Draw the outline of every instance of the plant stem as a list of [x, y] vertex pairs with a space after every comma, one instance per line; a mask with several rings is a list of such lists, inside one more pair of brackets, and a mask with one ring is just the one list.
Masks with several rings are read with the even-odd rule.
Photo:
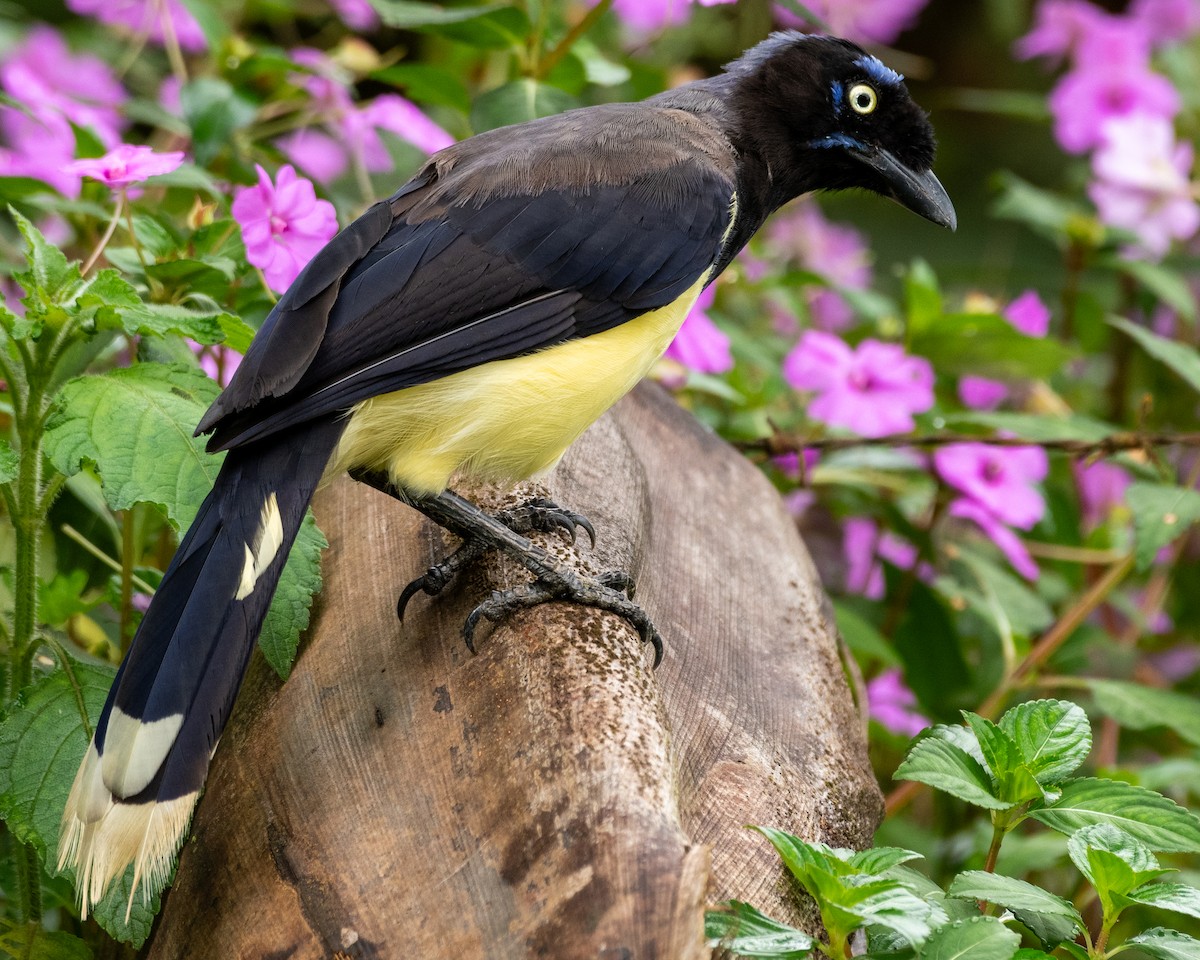
[[994, 873], [999, 853], [1003, 839], [1006, 833], [1005, 824], [997, 822], [993, 824], [993, 834], [984, 867], [985, 872]]
[[555, 47], [539, 61], [533, 78], [539, 80], [544, 79], [569, 51], [572, 47], [611, 7], [613, 0], [601, 0], [575, 24]]
[[135, 552], [136, 554], [134, 507], [123, 511], [122, 524], [122, 543], [120, 573], [119, 647], [123, 654], [127, 648], [133, 611], [132, 602]]
[[107, 244], [111, 239], [122, 216], [124, 204], [124, 194], [122, 191], [117, 197], [114, 213], [97, 244], [81, 268], [81, 275], [86, 276], [100, 257]]

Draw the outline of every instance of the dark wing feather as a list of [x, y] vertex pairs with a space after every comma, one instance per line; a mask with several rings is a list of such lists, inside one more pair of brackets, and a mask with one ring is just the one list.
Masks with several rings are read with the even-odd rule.
[[[582, 131], [570, 113], [508, 130], [506, 138], [479, 136], [432, 159], [418, 176], [387, 201], [376, 205], [318, 254], [271, 313], [229, 387], [203, 419], [197, 431], [214, 430], [209, 449], [229, 449], [380, 394], [435, 379], [481, 364], [524, 354], [568, 339], [595, 334], [677, 299], [719, 260], [733, 196], [732, 153], [723, 161], [692, 144], [694, 117], [635, 105], [616, 105], [590, 114], [602, 130]], [[630, 163], [629, 152], [639, 150], [642, 167]], [[577, 155], [587, 148], [594, 154], [581, 166]], [[589, 143], [570, 149], [570, 134]]]

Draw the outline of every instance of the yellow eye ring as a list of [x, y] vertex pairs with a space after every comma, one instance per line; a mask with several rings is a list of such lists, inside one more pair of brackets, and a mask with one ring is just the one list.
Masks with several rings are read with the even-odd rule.
[[878, 98], [876, 91], [869, 85], [862, 82], [853, 86], [849, 92], [848, 100], [853, 110], [858, 113], [865, 115], [871, 113], [877, 108]]

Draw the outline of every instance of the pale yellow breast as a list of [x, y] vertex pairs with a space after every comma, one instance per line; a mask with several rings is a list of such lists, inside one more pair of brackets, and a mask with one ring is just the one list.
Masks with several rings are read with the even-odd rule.
[[527, 356], [492, 362], [431, 382], [366, 400], [351, 410], [350, 421], [326, 473], [330, 476], [358, 466], [387, 472], [395, 484], [415, 493], [435, 493], [444, 489], [456, 473], [505, 480], [523, 479], [552, 468], [572, 442], [645, 375], [671, 342], [703, 287], [703, 278], [672, 304], [596, 335], [563, 343]]

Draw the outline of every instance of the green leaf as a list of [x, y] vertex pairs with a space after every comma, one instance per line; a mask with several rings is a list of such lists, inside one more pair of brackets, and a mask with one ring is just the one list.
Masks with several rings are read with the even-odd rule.
[[1123, 782], [1096, 778], [1081, 778], [1064, 783], [1062, 795], [1054, 802], [1032, 808], [1029, 815], [1055, 830], [1068, 835], [1093, 824], [1110, 824], [1124, 830], [1153, 850], [1168, 852], [1200, 852], [1200, 819], [1161, 794]]
[[471, 123], [474, 130], [480, 132], [511, 124], [557, 114], [577, 105], [574, 99], [560, 89], [527, 78], [514, 81], [484, 94], [477, 99], [471, 112]]
[[22, 691], [0, 725], [0, 816], [17, 839], [34, 846], [44, 861], [57, 849], [60, 820], [70, 789], [90, 738], [90, 726], [85, 729], [82, 713], [85, 709], [89, 718], [98, 716], [115, 675], [115, 670], [68, 660], [69, 670], [59, 669], [44, 676]]
[[1177, 931], [1160, 927], [1147, 930], [1129, 939], [1126, 943], [1138, 947], [1141, 951], [1158, 960], [1200, 960], [1200, 941]]
[[499, 4], [470, 7], [447, 7], [423, 0], [369, 0], [385, 25], [400, 29], [416, 29], [453, 23], [460, 23], [475, 19], [504, 8]]
[[1020, 936], [995, 918], [980, 916], [950, 923], [933, 931], [918, 954], [919, 960], [1011, 960], [1020, 945]]
[[914, 851], [895, 847], [876, 847], [854, 853], [846, 860], [856, 871], [868, 875], [880, 875], [901, 864], [917, 859], [922, 859], [922, 855]]
[[749, 904], [735, 900], [722, 904], [725, 910], [705, 912], [705, 934], [710, 948], [720, 947], [738, 956], [779, 960], [795, 960], [810, 956], [815, 942], [808, 934], [772, 920]]
[[216, 476], [221, 458], [205, 453], [203, 440], [192, 437], [194, 426], [220, 389], [198, 369], [183, 366], [144, 363], [102, 374], [85, 376], [66, 383], [60, 394], [59, 403], [46, 432], [46, 454], [61, 472], [70, 475], [78, 471], [84, 461], [95, 462], [102, 478], [105, 497], [112, 510], [127, 509], [137, 502], [161, 503], [179, 529], [187, 527]]
[[1097, 264], [1131, 276], [1164, 304], [1182, 316], [1190, 324], [1194, 324], [1197, 318], [1197, 303], [1184, 274], [1161, 264], [1138, 259], [1113, 258], [1102, 259]]
[[1161, 548], [1185, 533], [1200, 517], [1200, 492], [1183, 487], [1142, 482], [1135, 482], [1126, 489], [1126, 501], [1133, 515], [1135, 539], [1135, 556], [1138, 570], [1149, 569]]
[[872, 658], [876, 659], [888, 666], [900, 666], [901, 662], [895, 651], [878, 629], [864, 617], [852, 606], [843, 600], [835, 599], [833, 603], [838, 631], [860, 663]]
[[217, 317], [222, 332], [224, 345], [241, 354], [246, 352], [256, 331], [240, 318], [230, 314], [222, 314]]
[[28, 246], [25, 255], [29, 270], [13, 274], [15, 278], [25, 289], [27, 295], [23, 301], [28, 306], [34, 306], [44, 298], [46, 302], [57, 301], [60, 292], [81, 280], [77, 262], [69, 262], [61, 250], [49, 243], [38, 229], [26, 218], [10, 206], [9, 210]]
[[928, 358], [939, 372], [954, 375], [968, 374], [1005, 379], [1046, 378], [1060, 371], [1075, 354], [1067, 347], [1054, 339], [1025, 337], [1000, 315], [962, 313], [941, 316], [931, 322], [926, 329], [915, 333], [910, 340], [910, 351]]
[[66, 931], [47, 931], [40, 924], [15, 922], [0, 919], [0, 955], [25, 960], [91, 960], [94, 955], [89, 944]]
[[1064, 199], [1048, 191], [1037, 188], [1013, 174], [1007, 173], [999, 177], [1002, 193], [991, 209], [997, 218], [1014, 220], [1026, 224], [1054, 242], [1060, 242], [1073, 221], [1087, 218], [1087, 213], [1081, 205]]
[[1173, 731], [1193, 745], [1200, 746], [1200, 704], [1195, 697], [1131, 682], [1085, 678], [1084, 683], [1091, 690], [1097, 709], [1128, 729], [1143, 730], [1164, 726]]
[[[371, 73], [371, 79], [402, 88], [408, 98], [421, 103], [450, 107], [465, 114], [469, 112], [471, 104], [470, 94], [460, 75], [450, 70], [426, 64], [406, 63], [393, 65]], [[420, 7], [429, 6], [421, 2]]]
[[19, 470], [19, 457], [9, 441], [0, 438], [0, 483], [6, 483], [16, 478]]
[[1194, 389], [1200, 391], [1200, 355], [1195, 348], [1158, 335], [1147, 329], [1130, 322], [1120, 317], [1113, 316], [1106, 319], [1109, 324], [1126, 333], [1146, 350], [1151, 356], [1165, 364], [1181, 377]]
[[282, 679], [286, 679], [293, 663], [301, 634], [309, 625], [312, 596], [321, 588], [320, 553], [328, 544], [309, 511], [306, 515], [294, 545], [288, 557], [275, 595], [258, 640], [259, 645], [271, 666]]
[[999, 725], [1017, 743], [1026, 764], [1040, 784], [1055, 784], [1074, 771], [1088, 756], [1092, 743], [1090, 725], [1084, 712], [1078, 705], [1065, 701], [1047, 699], [1023, 703], [1009, 710], [1000, 718]]
[[1137, 903], [1160, 908], [1200, 918], [1200, 889], [1179, 883], [1159, 882], [1140, 886], [1128, 894], [1129, 899]]
[[947, 892], [950, 897], [985, 901], [1011, 911], [1021, 923], [1034, 933], [1047, 948], [1052, 948], [1063, 940], [1070, 939], [1085, 928], [1081, 916], [1070, 902], [1031, 883], [1005, 876], [981, 871], [967, 871], [954, 878]]
[[936, 735], [924, 738], [914, 745], [894, 775], [894, 779], [904, 779], [922, 782], [975, 805], [994, 810], [1008, 809], [1013, 804], [997, 798], [991, 777], [981, 764], [961, 748]]
[[1128, 893], [1148, 880], [1160, 876], [1163, 872], [1149, 848], [1123, 830], [1110, 824], [1096, 824], [1077, 831], [1068, 839], [1068, 853], [1075, 864], [1096, 889], [1106, 921], [1111, 925], [1129, 904]]
[[119, 327], [129, 334], [141, 336], [149, 335], [158, 336], [176, 335], [186, 337], [204, 345], [216, 344], [224, 341], [226, 327], [233, 329], [240, 320], [220, 310], [196, 310], [173, 304], [150, 304], [140, 303], [135, 306], [121, 309], [119, 313]]
[[999, 798], [1010, 805], [1014, 805], [1043, 796], [1043, 791], [1030, 769], [1024, 762], [1022, 752], [1014, 740], [1003, 730], [991, 721], [967, 711], [962, 711], [963, 715], [980, 745], [987, 766], [991, 771], [996, 782], [995, 789]]
[[1077, 440], [1093, 443], [1119, 432], [1118, 427], [1084, 416], [1053, 416], [1005, 412], [962, 412], [946, 416], [947, 425], [951, 427], [976, 426], [1010, 434], [1015, 437], [1037, 443], [1065, 440]]
[[909, 331], [914, 334], [928, 330], [943, 314], [943, 303], [936, 276], [926, 261], [918, 259], [913, 262], [904, 279], [906, 311]]
[[204, 167], [222, 150], [227, 148], [235, 131], [248, 125], [254, 120], [257, 111], [253, 103], [224, 80], [216, 77], [202, 76], [184, 84], [180, 92], [180, 101], [183, 115], [192, 130], [193, 157], [197, 166]]

